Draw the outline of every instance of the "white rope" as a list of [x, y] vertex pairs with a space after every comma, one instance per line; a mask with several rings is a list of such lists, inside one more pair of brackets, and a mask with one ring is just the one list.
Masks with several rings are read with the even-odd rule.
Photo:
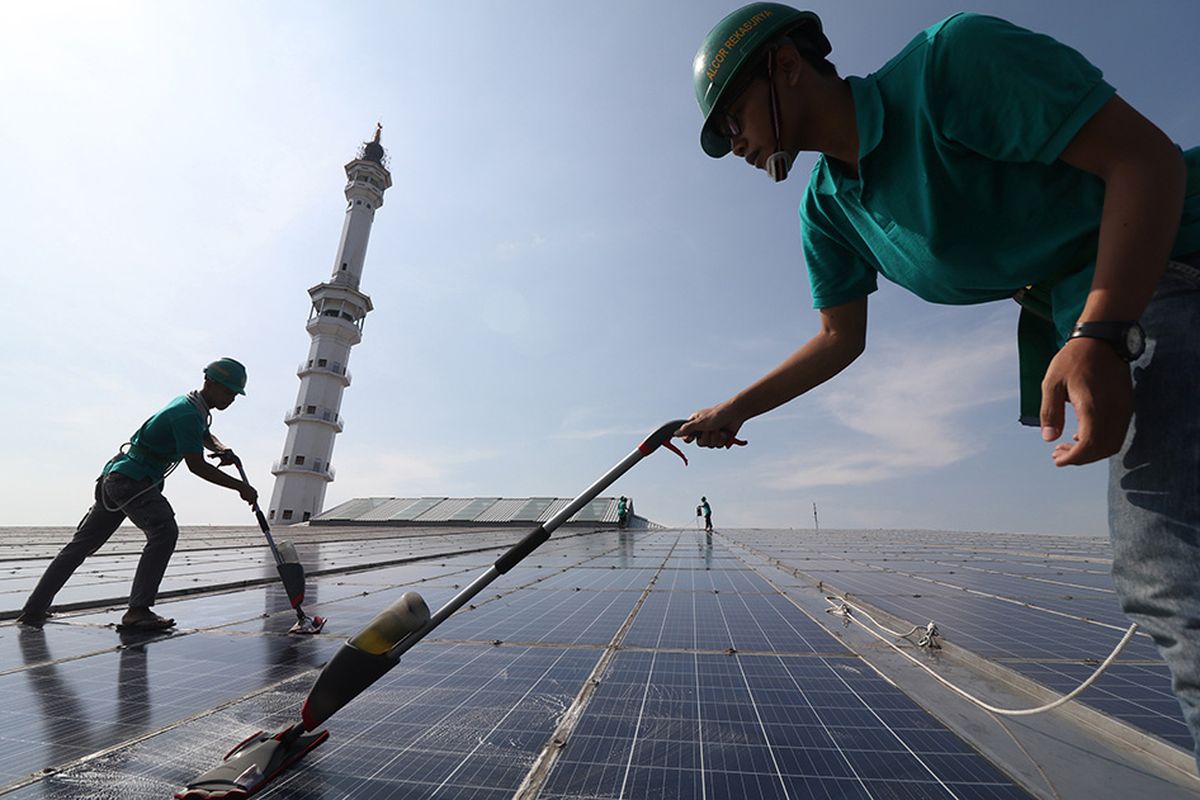
[[[866, 611], [858, 607], [856, 610], [871, 621], [876, 627], [897, 638], [905, 638], [920, 630], [921, 626], [914, 626], [911, 630], [906, 633], [899, 633], [888, 628], [879, 622]], [[838, 608], [832, 608], [826, 610], [848, 618], [851, 616], [849, 603], [841, 598], [828, 595], [824, 598], [829, 602], [837, 600], [843, 604]], [[932, 626], [932, 622], [928, 624]]]
[[839, 600], [845, 611], [836, 607], [829, 609], [832, 613], [839, 613], [846, 619], [854, 622], [869, 633], [887, 644], [961, 697], [992, 713], [1008, 716], [1022, 716], [1042, 713], [1058, 707], [1073, 699], [1095, 683], [1112, 663], [1132, 638], [1138, 628], [1137, 623], [1131, 625], [1113, 651], [1085, 681], [1075, 689], [1054, 701], [1038, 707], [1025, 709], [1005, 709], [992, 706], [955, 685], [935, 672], [929, 667], [857, 619], [857, 617], [847, 612], [852, 609], [865, 616], [881, 628], [887, 630], [873, 619], [868, 612], [851, 604], [843, 598], [833, 598], [826, 596], [827, 601]]

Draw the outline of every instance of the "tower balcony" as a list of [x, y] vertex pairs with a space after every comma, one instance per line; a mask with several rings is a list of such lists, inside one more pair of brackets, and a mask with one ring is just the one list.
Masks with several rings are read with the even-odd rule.
[[271, 473], [277, 476], [287, 473], [310, 475], [314, 474], [331, 483], [335, 478], [336, 471], [331, 465], [316, 461], [311, 464], [305, 464], [287, 463], [287, 457], [273, 462]]
[[331, 315], [312, 316], [306, 323], [306, 330], [310, 335], [323, 334], [333, 336], [352, 346], [359, 343], [362, 337], [362, 319], [357, 320], [347, 319]]
[[321, 374], [333, 376], [341, 380], [344, 387], [348, 387], [352, 381], [352, 375], [346, 366], [338, 362], [325, 359], [310, 360], [298, 364], [297, 375], [302, 378], [309, 374]]
[[287, 412], [284, 417], [285, 424], [291, 424], [297, 421], [312, 421], [328, 425], [338, 433], [344, 432], [344, 420], [333, 409], [309, 405], [296, 407], [295, 410]]

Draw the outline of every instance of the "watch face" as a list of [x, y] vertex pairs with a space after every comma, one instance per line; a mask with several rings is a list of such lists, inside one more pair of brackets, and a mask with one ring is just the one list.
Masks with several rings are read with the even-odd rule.
[[1140, 356], [1144, 348], [1144, 334], [1142, 328], [1136, 323], [1129, 326], [1126, 332], [1126, 347], [1129, 353], [1135, 357]]

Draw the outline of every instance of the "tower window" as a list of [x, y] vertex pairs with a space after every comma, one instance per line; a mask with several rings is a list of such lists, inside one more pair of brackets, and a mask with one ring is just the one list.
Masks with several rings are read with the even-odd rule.
[[289, 457], [285, 455], [282, 459], [282, 464], [286, 466], [288, 463]]
[[327, 359], [318, 359], [316, 364], [320, 367], [326, 367], [328, 362], [327, 363]]
[[269, 512], [268, 518], [271, 520], [275, 519], [276, 512], [273, 508]]
[[293, 464], [301, 467], [305, 462], [305, 456], [299, 455], [294, 458]]
[[289, 509], [285, 509], [282, 514], [282, 519], [287, 520], [292, 519], [293, 515], [293, 511]]
[[311, 512], [305, 511], [303, 514], [302, 521], [307, 521], [309, 520], [311, 516]]
[[316, 405], [310, 405], [305, 407], [305, 413], [312, 414], [316, 412]]

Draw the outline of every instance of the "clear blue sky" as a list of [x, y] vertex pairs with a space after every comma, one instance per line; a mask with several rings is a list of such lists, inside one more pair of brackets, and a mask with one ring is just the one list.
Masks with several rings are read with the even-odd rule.
[[[775, 365], [816, 331], [795, 214], [810, 159], [778, 187], [733, 158], [715, 162], [701, 154], [690, 70], [701, 37], [737, 2], [521, 3], [5, 3], [0, 13], [0, 241], [5, 243], [5, 450], [1, 524], [74, 524], [90, 502], [91, 482], [103, 463], [151, 412], [198, 382], [204, 362], [230, 354], [250, 367], [249, 395], [215, 418], [214, 431], [240, 453], [267, 497], [298, 381], [294, 371], [307, 352], [308, 289], [332, 268], [344, 210], [342, 166], [381, 120], [395, 182], [375, 220], [362, 285], [376, 303], [355, 350], [327, 505], [365, 495], [574, 495], [660, 423], [725, 398]], [[742, 429], [751, 445], [731, 452], [695, 451], [689, 468], [667, 453], [645, 461], [611, 490], [635, 497], [639, 514], [689, 526], [700, 494], [710, 497], [718, 526], [808, 527], [817, 501], [823, 526], [1104, 533], [1106, 467], [1056, 470], [1036, 431], [1016, 425], [1015, 304], [936, 308], [886, 286], [872, 298], [869, 351], [839, 379]], [[818, 2], [841, 74], [870, 73], [924, 27], [960, 9], [995, 13], [1081, 48], [1129, 101], [1184, 146], [1200, 144], [1200, 63], [1194, 48], [1200, 5], [1192, 0], [1097, 4], [1091, 0], [980, 0]], [[166, 488], [183, 523], [252, 523], [237, 496], [179, 471]]]

